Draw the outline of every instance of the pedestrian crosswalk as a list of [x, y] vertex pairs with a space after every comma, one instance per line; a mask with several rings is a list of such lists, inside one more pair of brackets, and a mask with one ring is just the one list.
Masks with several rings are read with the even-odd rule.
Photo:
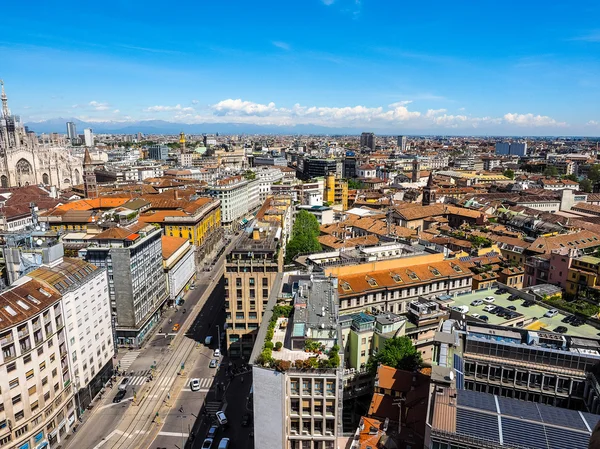
[[221, 402], [217, 401], [210, 401], [205, 403], [205, 410], [207, 414], [213, 414], [220, 410], [221, 408]]
[[146, 370], [144, 371], [138, 371], [133, 374], [134, 375], [129, 376], [130, 380], [129, 385], [132, 386], [142, 385], [146, 382], [148, 377], [151, 372], [151, 370]]
[[118, 364], [120, 370], [122, 371], [126, 371], [130, 367], [141, 352], [142, 351], [129, 351], [122, 357]]
[[[214, 379], [212, 377], [210, 378], [200, 378], [198, 379], [200, 384], [199, 391], [202, 392], [208, 392], [212, 384]], [[192, 378], [188, 378], [186, 382], [186, 385], [181, 389], [184, 391], [192, 391], [191, 388], [191, 382]]]

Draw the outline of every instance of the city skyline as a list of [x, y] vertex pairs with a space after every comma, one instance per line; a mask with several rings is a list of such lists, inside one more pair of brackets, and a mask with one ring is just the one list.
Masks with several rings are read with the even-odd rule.
[[[380, 2], [348, 0], [314, 0], [282, 5], [264, 1], [259, 9], [241, 2], [230, 3], [227, 9], [218, 4], [180, 4], [178, 8], [159, 10], [159, 3], [150, 3], [142, 10], [121, 2], [98, 12], [93, 6], [65, 4], [60, 12], [40, 3], [34, 15], [25, 15], [14, 3], [3, 8], [6, 30], [0, 44], [2, 71], [12, 111], [31, 123], [60, 118], [91, 123], [133, 123], [149, 120], [205, 125], [240, 124], [240, 132], [259, 126], [273, 130], [367, 130], [382, 134], [553, 135], [600, 136], [600, 114], [597, 110], [600, 33], [593, 20], [600, 7], [592, 2], [582, 2], [577, 9], [534, 1], [525, 5], [509, 2], [501, 11], [474, 4], [397, 5]], [[55, 26], [65, 10], [70, 11], [69, 26]]]

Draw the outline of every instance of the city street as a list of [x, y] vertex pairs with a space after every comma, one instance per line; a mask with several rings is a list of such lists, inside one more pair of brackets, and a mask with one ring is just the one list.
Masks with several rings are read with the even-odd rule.
[[[217, 369], [209, 369], [208, 365], [212, 351], [217, 345], [216, 326], [224, 323], [222, 274], [225, 250], [220, 254], [211, 271], [199, 271], [194, 289], [185, 294], [185, 304], [175, 309], [167, 310], [155, 333], [141, 350], [119, 352], [116, 366], [130, 378], [125, 397], [118, 403], [112, 403], [117, 392], [116, 383], [112, 389], [106, 388], [103, 397], [95, 399], [93, 408], [85, 413], [83, 422], [63, 447], [87, 449], [141, 447], [153, 447], [149, 444], [163, 425], [167, 432], [175, 432], [172, 421], [177, 415], [177, 439], [169, 433], [157, 437], [167, 436], [168, 444], [164, 447], [172, 447], [176, 440], [180, 445], [182, 433], [187, 438], [186, 425], [192, 428], [195, 418], [191, 415], [185, 418], [180, 418], [179, 407], [193, 409], [192, 403], [200, 404], [213, 385], [212, 378]], [[202, 383], [200, 391], [192, 393], [189, 388], [189, 378], [198, 377]], [[210, 333], [213, 337], [212, 348], [204, 347], [204, 337]], [[175, 324], [181, 325], [177, 333], [172, 330]], [[149, 374], [153, 374], [153, 380], [148, 381]], [[191, 361], [191, 367], [184, 366]], [[117, 383], [121, 381], [123, 377], [118, 377]], [[182, 393], [176, 395], [181, 387]]]

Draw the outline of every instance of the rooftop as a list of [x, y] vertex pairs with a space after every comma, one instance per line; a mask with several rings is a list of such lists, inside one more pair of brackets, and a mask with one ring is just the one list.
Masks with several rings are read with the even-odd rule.
[[26, 277], [22, 277], [10, 288], [0, 293], [0, 331], [8, 329], [38, 314], [50, 306], [56, 303], [61, 297], [60, 293], [56, 290], [49, 287], [37, 280]]

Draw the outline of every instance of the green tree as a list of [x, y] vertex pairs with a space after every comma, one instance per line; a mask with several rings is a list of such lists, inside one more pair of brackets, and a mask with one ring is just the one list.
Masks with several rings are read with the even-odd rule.
[[593, 164], [588, 173], [587, 178], [593, 183], [600, 181], [600, 164]]
[[296, 216], [292, 232], [292, 237], [288, 243], [286, 249], [286, 263], [291, 263], [296, 256], [301, 253], [312, 253], [321, 251], [321, 246], [318, 240], [320, 233], [320, 229], [319, 224], [315, 216], [306, 211], [302, 210]]
[[349, 179], [348, 180], [348, 188], [352, 190], [362, 189], [364, 187], [363, 186], [362, 182], [356, 179], [351, 178]]
[[512, 169], [506, 169], [503, 173], [504, 176], [510, 179], [514, 179], [515, 173]]
[[587, 193], [591, 193], [593, 189], [593, 182], [589, 179], [585, 178], [587, 179], [583, 179], [579, 184], [580, 190]]
[[579, 181], [578, 177], [574, 174], [568, 174], [570, 175], [566, 175], [561, 179], [570, 180], [575, 182], [579, 182]]
[[256, 173], [251, 170], [247, 170], [244, 174], [244, 178], [248, 180], [252, 180], [256, 179]]
[[490, 239], [483, 237], [475, 235], [469, 235], [468, 240], [472, 243], [473, 247], [477, 248], [484, 247], [491, 247], [492, 242]]
[[376, 372], [378, 364], [381, 364], [403, 370], [411, 371], [422, 367], [422, 360], [420, 352], [414, 347], [411, 341], [408, 337], [402, 336], [403, 337], [392, 338], [386, 341], [384, 346], [377, 354], [370, 358], [367, 364], [367, 369], [373, 373]]
[[544, 175], [548, 177], [554, 177], [558, 176], [558, 171], [556, 167], [554, 166], [547, 166], [545, 170], [544, 171]]

